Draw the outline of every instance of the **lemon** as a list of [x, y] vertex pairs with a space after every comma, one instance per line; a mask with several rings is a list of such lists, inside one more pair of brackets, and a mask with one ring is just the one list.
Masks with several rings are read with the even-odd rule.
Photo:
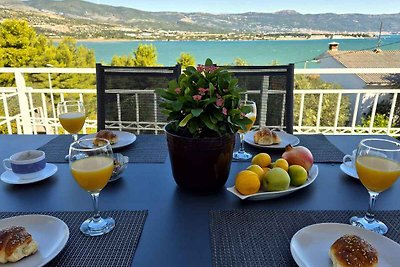
[[291, 165], [289, 168], [288, 173], [290, 177], [290, 184], [294, 186], [300, 186], [304, 184], [307, 180], [308, 176], [308, 174], [305, 168], [299, 165]]
[[281, 168], [287, 172], [289, 168], [289, 164], [288, 163], [285, 159], [281, 158], [277, 160], [276, 161], [274, 167], [274, 168], [277, 167]]
[[236, 175], [235, 186], [236, 190], [240, 193], [244, 195], [246, 195], [253, 194], [258, 192], [260, 188], [260, 182], [259, 178], [257, 174], [251, 171], [247, 170], [243, 170]]
[[261, 182], [261, 178], [264, 174], [264, 170], [258, 165], [252, 164], [254, 165], [249, 165], [251, 166], [247, 167], [247, 170], [251, 171], [257, 174]]
[[266, 167], [271, 164], [271, 158], [269, 154], [265, 153], [260, 153], [256, 155], [255, 155], [252, 160], [252, 164], [255, 164], [263, 168]]

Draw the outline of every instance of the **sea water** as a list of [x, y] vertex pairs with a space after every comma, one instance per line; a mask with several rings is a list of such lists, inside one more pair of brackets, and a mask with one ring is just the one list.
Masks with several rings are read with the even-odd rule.
[[[313, 60], [327, 51], [329, 42], [339, 42], [339, 50], [373, 50], [378, 44], [377, 38], [358, 39], [331, 39], [309, 40], [271, 40], [249, 41], [117, 41], [113, 42], [109, 41], [99, 42], [78, 42], [79, 45], [83, 45], [94, 50], [97, 62], [101, 62], [108, 65], [114, 55], [122, 56], [132, 54], [139, 44], [152, 44], [157, 48], [158, 63], [165, 66], [170, 66], [175, 65], [182, 52], [189, 53], [194, 56], [197, 64], [204, 63], [206, 58], [211, 58], [216, 64], [220, 65], [233, 64], [236, 58], [243, 59], [251, 65], [270, 65], [274, 62], [278, 64], [282, 64], [295, 63], [297, 68], [310, 68], [319, 66]], [[400, 35], [389, 35], [382, 38], [380, 46], [382, 50], [400, 50]]]

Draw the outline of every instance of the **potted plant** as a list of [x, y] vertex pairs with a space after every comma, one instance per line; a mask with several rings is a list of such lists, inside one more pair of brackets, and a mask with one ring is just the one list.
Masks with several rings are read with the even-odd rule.
[[239, 107], [240, 93], [245, 91], [238, 87], [237, 80], [226, 69], [215, 66], [211, 60], [207, 59], [204, 65], [200, 65], [196, 68], [190, 66], [185, 69], [177, 81], [173, 80], [169, 82], [168, 88], [157, 90], [163, 101], [160, 105], [164, 113], [168, 115], [168, 123], [165, 128], [173, 175], [176, 182], [181, 188], [199, 192], [209, 192], [219, 190], [225, 183], [229, 174], [235, 140], [235, 134], [240, 128], [244, 130], [246, 125], [252, 122], [244, 116], [248, 112], [245, 107]]

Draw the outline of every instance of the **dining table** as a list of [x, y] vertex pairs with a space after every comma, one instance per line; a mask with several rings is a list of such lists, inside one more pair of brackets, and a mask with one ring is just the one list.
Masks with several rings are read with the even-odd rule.
[[[290, 254], [290, 239], [296, 229], [292, 229], [286, 233], [275, 231], [269, 231], [267, 236], [263, 236], [263, 232], [258, 233], [260, 239], [257, 244], [264, 244], [272, 242], [273, 236], [288, 235], [276, 245], [270, 245], [268, 254], [263, 250], [264, 258], [275, 257], [275, 263], [271, 265], [251, 261], [252, 254], [257, 254], [257, 250], [250, 250], [244, 253], [242, 259], [231, 260], [235, 253], [224, 255], [231, 245], [218, 239], [229, 239], [229, 235], [245, 235], [249, 229], [258, 229], [255, 224], [270, 220], [281, 227], [297, 227], [294, 223], [311, 212], [348, 212], [362, 215], [368, 207], [368, 192], [359, 180], [349, 176], [340, 170], [340, 162], [315, 163], [319, 168], [318, 176], [312, 184], [291, 194], [272, 199], [256, 201], [241, 200], [225, 188], [235, 185], [235, 174], [251, 165], [250, 161], [232, 161], [229, 177], [224, 187], [217, 192], [202, 194], [184, 191], [174, 181], [168, 154], [166, 158], [163, 162], [130, 162], [120, 179], [109, 183], [100, 193], [100, 212], [137, 211], [146, 211], [141, 231], [138, 236], [128, 265], [136, 266], [296, 266]], [[56, 162], [57, 172], [49, 178], [38, 182], [20, 185], [0, 182], [0, 214], [55, 214], [65, 212], [92, 212], [92, 204], [89, 194], [80, 188], [73, 178], [67, 162]], [[0, 160], [8, 158], [13, 154], [20, 151], [40, 148], [50, 141], [56, 139], [59, 135], [14, 135], [0, 135]], [[391, 188], [379, 195], [375, 209], [378, 216], [386, 216], [388, 212], [400, 215], [400, 185], [397, 181]], [[364, 135], [325, 135], [326, 139], [344, 154], [351, 154], [361, 140], [372, 136]], [[219, 235], [221, 224], [229, 225], [230, 211], [233, 225], [237, 219], [245, 226], [232, 229]], [[122, 212], [112, 232], [100, 237], [89, 237], [93, 240], [104, 240], [122, 225]], [[111, 240], [113, 247], [125, 248], [124, 240]], [[270, 218], [264, 216], [262, 220], [252, 223], [253, 218], [257, 213], [270, 215]], [[400, 236], [394, 225], [388, 225], [391, 236]], [[284, 151], [273, 151], [273, 161]], [[222, 222], [221, 217], [215, 218], [222, 213], [229, 220]], [[373, 136], [393, 140], [393, 138], [385, 135]], [[158, 137], [166, 144], [166, 136]], [[53, 260], [48, 263], [49, 267], [56, 265]], [[335, 213], [328, 219], [335, 222]], [[286, 259], [279, 262], [277, 254]], [[280, 214], [287, 214], [282, 219], [280, 224]], [[128, 231], [121, 235], [131, 235]], [[157, 147], [148, 147], [148, 149], [157, 149]], [[97, 252], [92, 250], [94, 258]], [[135, 142], [141, 142], [139, 137]], [[317, 216], [314, 222], [319, 220]]]

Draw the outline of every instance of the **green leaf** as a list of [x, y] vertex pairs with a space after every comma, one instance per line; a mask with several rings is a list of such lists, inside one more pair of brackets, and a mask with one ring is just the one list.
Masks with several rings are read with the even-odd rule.
[[175, 102], [171, 102], [173, 103], [171, 104], [174, 111], [178, 111], [182, 109], [183, 103], [180, 101], [173, 101]]
[[209, 88], [210, 96], [214, 96], [215, 90], [215, 89], [214, 85], [210, 82], [209, 84]]
[[209, 58], [207, 58], [205, 62], [205, 66], [213, 66], [213, 63], [211, 59]]
[[187, 114], [189, 115], [186, 115], [184, 119], [179, 123], [179, 127], [185, 127], [188, 122], [193, 116], [192, 114]]
[[249, 113], [253, 112], [252, 111], [252, 107], [248, 106], [242, 106], [241, 109], [242, 112], [246, 114]]
[[170, 81], [169, 81], [168, 85], [168, 89], [173, 91], [177, 88], [179, 87], [179, 86], [176, 80], [172, 80]]
[[216, 130], [217, 129], [216, 125], [212, 123], [210, 118], [209, 115], [203, 114], [202, 114], [201, 118], [204, 123], [207, 127], [208, 128], [212, 130]]
[[162, 98], [172, 101], [176, 100], [176, 95], [166, 91], [162, 91], [160, 95]]
[[195, 117], [201, 116], [200, 115], [203, 111], [203, 109], [201, 108], [196, 108], [198, 109], [193, 109], [191, 110], [191, 114]]

